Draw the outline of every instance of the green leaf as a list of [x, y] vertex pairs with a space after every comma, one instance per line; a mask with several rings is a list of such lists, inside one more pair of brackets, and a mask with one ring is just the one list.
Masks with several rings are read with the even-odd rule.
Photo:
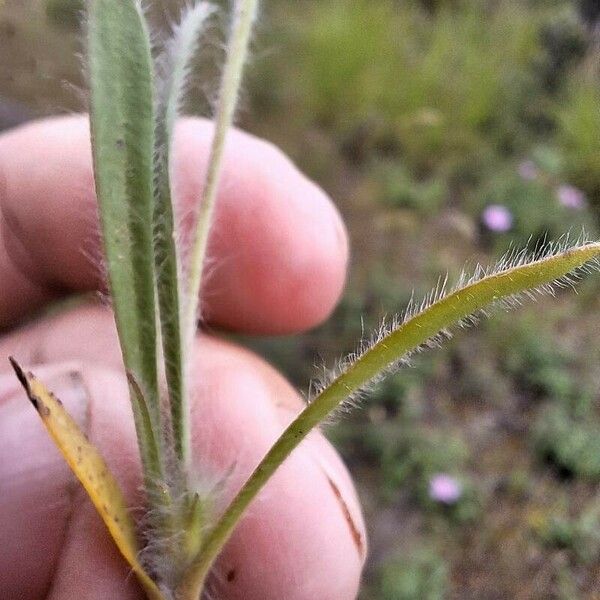
[[191, 71], [196, 60], [201, 38], [205, 30], [208, 18], [214, 13], [214, 7], [205, 1], [201, 1], [184, 13], [179, 24], [175, 27], [173, 38], [168, 42], [164, 55], [162, 69], [166, 72], [160, 100], [161, 104], [159, 122], [164, 122], [166, 131], [168, 136], [167, 140], [171, 139], [177, 117], [180, 116], [190, 82]]
[[125, 365], [138, 383], [148, 408], [150, 419], [143, 419], [144, 410], [138, 393], [132, 389], [131, 396], [143, 466], [147, 482], [163, 478], [163, 468], [160, 462], [162, 440], [159, 432], [161, 422], [157, 368], [157, 338], [152, 226], [153, 220], [153, 164], [154, 138], [153, 75], [149, 33], [140, 6], [135, 0], [92, 0], [89, 7], [88, 49], [91, 96], [91, 129], [95, 176], [109, 280], [118, 331]]
[[288, 427], [256, 468], [213, 529], [208, 533], [195, 564], [189, 571], [185, 589], [193, 589], [204, 580], [209, 569], [246, 509], [276, 470], [309, 433], [347, 399], [421, 347], [438, 341], [437, 336], [453, 324], [474, 318], [491, 303], [512, 306], [520, 303], [523, 294], [533, 297], [535, 293], [551, 293], [554, 285], [573, 285], [575, 278], [589, 267], [598, 267], [600, 243], [590, 243], [559, 250], [536, 260], [527, 261], [524, 254], [518, 254], [514, 260], [502, 261], [496, 269], [488, 273], [482, 273], [448, 293], [438, 292], [416, 312], [409, 311], [405, 319], [389, 332], [344, 365], [337, 377], [325, 387]]
[[205, 2], [198, 4], [186, 13], [168, 46], [162, 67], [167, 74], [159, 101], [156, 123], [155, 158], [155, 186], [154, 229], [155, 237], [154, 254], [160, 315], [160, 322], [165, 371], [167, 381], [175, 452], [180, 464], [185, 465], [189, 459], [190, 434], [189, 411], [185, 381], [185, 353], [187, 349], [182, 335], [183, 297], [180, 283], [183, 279], [181, 271], [181, 260], [177, 252], [170, 178], [170, 158], [174, 126], [186, 91], [189, 74], [206, 21], [213, 9]]
[[226, 136], [233, 122], [244, 68], [247, 58], [254, 23], [258, 14], [259, 0], [236, 0], [234, 6], [231, 31], [229, 39], [226, 60], [221, 81], [214, 131], [206, 174], [190, 256], [188, 291], [189, 298], [184, 319], [187, 339], [193, 339], [197, 324], [200, 292], [206, 252], [220, 181]]

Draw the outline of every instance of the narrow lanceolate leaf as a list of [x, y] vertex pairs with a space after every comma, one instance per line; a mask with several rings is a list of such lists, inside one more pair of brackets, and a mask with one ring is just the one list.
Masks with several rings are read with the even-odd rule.
[[91, 127], [95, 176], [110, 287], [125, 366], [135, 377], [143, 393], [150, 415], [150, 423], [143, 418], [138, 396], [132, 391], [131, 397], [146, 480], [163, 479], [163, 468], [155, 461], [161, 442], [159, 433], [160, 415], [157, 369], [157, 341], [152, 226], [153, 220], [153, 162], [154, 140], [153, 74], [149, 35], [139, 4], [134, 0], [92, 0], [89, 4], [88, 56], [91, 93]]
[[11, 358], [11, 363], [31, 402], [41, 418], [47, 430], [75, 475], [79, 479], [104, 522], [121, 553], [129, 564], [143, 586], [150, 600], [164, 600], [163, 595], [138, 560], [139, 549], [134, 523], [130, 515], [121, 489], [96, 447], [90, 443], [75, 421], [70, 417], [59, 400], [38, 380], [30, 373], [25, 373], [15, 360]]
[[226, 136], [233, 122], [244, 68], [247, 58], [254, 23], [258, 14], [259, 0], [235, 0], [231, 31], [228, 44], [227, 55], [222, 77], [215, 120], [215, 127], [204, 184], [189, 262], [188, 302], [185, 318], [186, 333], [188, 338], [194, 335], [198, 314], [200, 289], [209, 233], [211, 227], [221, 175]]
[[191, 83], [190, 78], [195, 63], [198, 58], [198, 52], [207, 21], [215, 10], [208, 2], [201, 0], [183, 13], [180, 23], [174, 29], [173, 37], [167, 44], [163, 58], [164, 80], [164, 85], [161, 96], [161, 110], [167, 134], [169, 140], [174, 129], [176, 120], [181, 114], [182, 108]]
[[553, 286], [571, 285], [582, 272], [591, 267], [597, 268], [600, 255], [600, 243], [588, 243], [557, 251], [530, 262], [524, 254], [517, 255], [515, 260], [504, 261], [499, 267], [489, 273], [483, 272], [447, 293], [443, 290], [437, 293], [417, 311], [409, 311], [406, 317], [389, 332], [346, 364], [330, 384], [326, 386], [289, 426], [254, 471], [212, 531], [208, 533], [194, 568], [190, 572], [186, 585], [191, 587], [204, 580], [207, 572], [245, 510], [275, 471], [309, 433], [347, 399], [425, 344], [436, 341], [439, 334], [456, 323], [466, 322], [477, 315], [489, 305], [498, 304], [512, 306], [527, 295], [533, 296], [537, 293], [552, 292]]
[[170, 179], [170, 157], [174, 125], [185, 95], [190, 73], [206, 20], [212, 10], [208, 3], [203, 2], [196, 5], [185, 14], [180, 25], [176, 28], [174, 37], [169, 43], [163, 59], [163, 87], [159, 98], [156, 123], [155, 158], [155, 206], [154, 210], [155, 256], [161, 332], [165, 369], [169, 395], [173, 435], [176, 455], [181, 465], [185, 465], [189, 459], [190, 432], [184, 369], [186, 348], [182, 334], [183, 298], [180, 283], [183, 279], [181, 271], [181, 258], [177, 255], [176, 236]]

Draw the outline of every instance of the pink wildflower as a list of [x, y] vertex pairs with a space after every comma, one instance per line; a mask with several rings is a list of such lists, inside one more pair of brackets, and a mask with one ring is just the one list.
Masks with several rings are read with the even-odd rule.
[[513, 216], [509, 209], [502, 205], [494, 204], [486, 207], [482, 214], [482, 221], [486, 228], [497, 233], [503, 233], [509, 231], [513, 225]]
[[440, 473], [432, 476], [429, 482], [429, 495], [431, 499], [437, 502], [449, 505], [457, 502], [460, 498], [462, 494], [462, 485], [453, 477], [447, 474]]
[[556, 192], [559, 203], [563, 206], [570, 209], [579, 210], [585, 208], [586, 200], [584, 193], [580, 190], [570, 185], [560, 185]]

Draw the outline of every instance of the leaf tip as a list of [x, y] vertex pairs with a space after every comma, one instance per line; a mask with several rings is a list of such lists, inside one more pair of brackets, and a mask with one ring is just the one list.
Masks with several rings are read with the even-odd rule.
[[39, 398], [32, 389], [31, 384], [31, 380], [33, 377], [33, 373], [25, 372], [13, 356], [9, 356], [8, 358], [11, 365], [12, 366], [19, 381], [23, 387], [26, 393], [28, 398], [38, 413], [43, 417], [49, 416], [50, 410], [45, 404], [41, 402]]
[[13, 356], [9, 356], [8, 359], [19, 381], [25, 390], [29, 398], [33, 402], [37, 410], [37, 402], [32, 397], [30, 384], [26, 373]]

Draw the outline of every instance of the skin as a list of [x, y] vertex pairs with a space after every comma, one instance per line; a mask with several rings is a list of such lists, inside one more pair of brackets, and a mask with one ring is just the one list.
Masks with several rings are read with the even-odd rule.
[[[103, 289], [87, 119], [72, 116], [33, 123], [0, 135], [0, 369], [0, 597], [18, 599], [138, 599], [144, 597], [83, 491], [73, 479], [12, 374], [5, 358], [10, 354], [32, 370], [58, 395], [102, 452], [134, 508], [142, 505], [139, 467], [132, 418], [110, 309], [93, 300], [45, 317], [31, 318], [48, 304], [71, 293]], [[229, 137], [202, 301], [205, 330], [226, 329], [257, 334], [295, 333], [319, 324], [330, 314], [343, 288], [348, 257], [347, 231], [331, 201], [272, 145], [236, 130]], [[350, 600], [356, 596], [366, 550], [364, 523], [352, 483], [337, 454], [319, 433], [314, 433], [292, 454], [251, 507], [219, 559], [208, 586], [208, 597], [229, 600]], [[201, 490], [213, 489], [217, 509], [223, 507], [303, 403], [297, 393], [279, 373], [254, 354], [212, 335], [199, 334], [192, 366], [193, 479]], [[210, 139], [210, 123], [187, 119], [177, 128], [175, 178], [183, 229], [189, 231], [190, 214], [198, 197]]]

